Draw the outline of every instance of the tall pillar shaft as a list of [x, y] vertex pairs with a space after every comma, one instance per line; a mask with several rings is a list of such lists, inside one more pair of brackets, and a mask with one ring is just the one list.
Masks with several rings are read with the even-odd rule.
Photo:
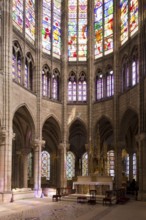
[[[88, 139], [87, 141], [88, 145], [90, 154], [88, 155], [89, 161], [89, 174], [93, 173], [93, 152], [94, 145], [93, 140], [93, 125], [92, 127], [93, 119], [93, 107], [92, 109], [94, 93], [93, 88], [95, 87], [93, 86], [94, 80], [94, 48], [93, 41], [94, 43], [94, 38], [93, 31], [94, 33], [93, 26], [94, 21], [93, 23], [94, 14], [90, 12], [93, 11], [94, 5], [93, 1], [88, 0], [88, 38], [88, 42], [87, 46], [88, 50], [87, 57], [88, 77], [88, 85], [87, 90], [88, 98], [87, 96], [88, 106]], [[91, 151], [90, 148], [91, 148], [92, 148]]]
[[2, 201], [5, 202], [10, 201], [11, 195], [11, 176], [12, 168], [11, 170], [12, 164], [11, 165], [12, 155], [12, 122], [11, 107], [11, 103], [12, 79], [11, 75], [12, 67], [12, 18], [11, 14], [12, 10], [12, 1], [7, 1], [3, 0], [2, 2], [1, 0], [1, 15], [2, 23], [5, 24], [1, 27], [2, 29], [1, 34], [2, 44], [1, 53], [2, 65], [1, 67], [3, 75], [3, 95], [2, 104], [3, 108], [2, 111], [2, 118], [0, 132], [1, 133], [5, 136], [2, 142], [2, 145], [0, 151], [0, 159], [1, 163], [0, 174], [0, 178], [2, 181], [1, 192], [3, 193], [2, 196]]
[[68, 10], [68, 1], [63, 1], [62, 4], [62, 9], [63, 7], [62, 14], [62, 43], [63, 47], [61, 48], [62, 58], [61, 56], [62, 61], [61, 65], [62, 79], [63, 87], [62, 85], [61, 95], [63, 104], [62, 105], [62, 126], [63, 124], [62, 131], [62, 142], [60, 146], [62, 145], [61, 149], [61, 168], [60, 172], [61, 178], [60, 183], [62, 187], [65, 187], [67, 185], [66, 172], [65, 166], [66, 162], [66, 151], [68, 140], [68, 135], [67, 137], [68, 132], [67, 121], [67, 109], [68, 111], [67, 104], [67, 92], [68, 72], [68, 55], [67, 57], [68, 51]]
[[42, 193], [41, 188], [41, 151], [42, 147], [45, 143], [44, 141], [40, 140], [35, 140], [34, 143], [34, 187], [35, 195], [36, 197], [40, 197], [41, 195], [41, 191]]

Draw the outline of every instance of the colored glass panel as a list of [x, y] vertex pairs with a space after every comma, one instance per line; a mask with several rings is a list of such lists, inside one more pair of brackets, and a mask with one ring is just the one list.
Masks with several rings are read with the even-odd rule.
[[99, 100], [103, 98], [103, 79], [101, 75], [100, 79], [98, 76], [96, 84], [97, 88], [97, 100]]
[[26, 0], [25, 3], [25, 29], [26, 37], [32, 42], [34, 42], [35, 38], [35, 0]]
[[52, 83], [52, 98], [56, 100], [58, 99], [58, 82], [57, 77], [53, 76]]
[[52, 53], [51, 52], [51, 0], [43, 0], [43, 14], [42, 29], [42, 41], [43, 51], [47, 53], [48, 54]]
[[50, 178], [50, 154], [46, 151], [42, 151], [41, 156], [41, 177], [46, 177], [47, 180], [51, 179]]
[[130, 35], [133, 35], [138, 29], [138, 0], [131, 0], [130, 3]]
[[136, 153], [134, 153], [133, 156], [133, 179], [137, 179], [137, 162]]
[[21, 81], [21, 60], [19, 58], [17, 61], [17, 77], [19, 84]]
[[67, 156], [66, 163], [67, 161], [66, 166], [67, 166], [66, 169], [66, 175], [68, 180], [73, 179], [71, 178], [75, 176], [75, 157], [73, 153], [69, 151], [68, 153], [67, 151]]
[[13, 79], [16, 79], [16, 70], [17, 72], [16, 67], [16, 58], [13, 54], [12, 63], [12, 75]]
[[84, 153], [82, 157], [82, 176], [88, 176], [88, 154], [86, 153]]
[[86, 61], [87, 53], [87, 0], [69, 0], [68, 5], [69, 16], [68, 25], [68, 55], [69, 61], [75, 61], [77, 60], [82, 61]]
[[23, 10], [24, 12], [23, 4], [23, 0], [13, 0], [12, 16], [13, 20], [13, 24], [22, 32], [23, 28]]
[[121, 44], [123, 44], [128, 38], [128, 0], [122, 0], [120, 1], [121, 15]]
[[29, 76], [28, 64], [25, 64], [25, 68], [24, 81], [24, 85], [27, 89], [28, 87], [28, 74]]
[[106, 0], [104, 5], [104, 53], [105, 55], [112, 52], [113, 50], [113, 0]]
[[103, 10], [102, 12], [103, 8], [103, 1], [101, 0], [95, 0], [94, 15], [94, 19], [95, 19], [94, 23], [95, 37], [95, 59], [101, 57], [103, 54]]
[[115, 175], [115, 170], [114, 172], [115, 166], [114, 152], [115, 151], [111, 150], [107, 152], [107, 171], [108, 175], [113, 176]]
[[78, 26], [78, 60], [81, 61], [86, 61], [87, 51], [87, 0], [79, 0], [78, 10], [79, 12], [78, 17], [79, 15]]
[[57, 58], [60, 58], [61, 52], [61, 0], [54, 0], [53, 9], [53, 34], [52, 38], [53, 42], [53, 56]]
[[77, 59], [77, 0], [69, 0], [68, 3], [68, 9], [69, 13], [68, 20], [68, 53], [69, 61], [76, 61]]

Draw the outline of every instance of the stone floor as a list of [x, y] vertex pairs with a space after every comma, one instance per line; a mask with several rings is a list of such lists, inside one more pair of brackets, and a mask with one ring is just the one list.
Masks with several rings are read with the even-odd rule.
[[0, 220], [146, 220], [146, 202], [137, 201], [131, 200], [124, 205], [118, 204], [110, 206], [104, 206], [101, 204], [89, 205], [91, 204], [82, 204], [74, 202], [68, 202], [64, 201], [52, 202], [52, 198], [39, 198], [35, 199], [24, 200], [14, 201], [13, 203], [5, 204], [0, 204]]

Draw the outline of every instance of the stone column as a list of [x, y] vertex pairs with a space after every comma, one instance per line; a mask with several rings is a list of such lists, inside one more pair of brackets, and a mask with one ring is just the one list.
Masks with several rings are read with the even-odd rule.
[[34, 152], [34, 187], [35, 197], [40, 197], [42, 192], [41, 187], [41, 148], [44, 146], [45, 142], [45, 141], [37, 139], [36, 139], [33, 144]]
[[68, 79], [68, 1], [62, 1], [62, 22], [61, 26], [62, 30], [62, 39], [61, 58], [61, 63], [62, 81], [62, 89], [60, 94], [62, 98], [62, 140], [60, 140], [61, 144], [60, 143], [59, 148], [61, 152], [61, 162], [61, 168], [60, 173], [61, 171], [61, 177], [60, 181], [61, 187], [66, 187], [67, 183], [66, 178], [66, 166], [65, 168], [66, 162], [66, 149], [68, 141], [68, 135], [67, 137], [68, 131], [68, 126], [67, 128], [68, 123], [67, 116], [67, 97], [68, 83], [67, 85]]
[[[94, 1], [92, 1], [88, 0], [88, 33], [87, 50], [88, 50], [87, 57], [87, 91], [88, 115], [88, 141], [87, 139], [88, 146], [89, 148], [93, 148], [93, 120], [92, 122], [93, 116], [93, 110], [92, 105], [93, 107], [94, 93], [94, 86], [95, 88], [94, 81], [94, 71], [95, 73], [94, 66], [94, 29], [93, 25], [94, 21], [94, 13], [92, 13], [94, 8]], [[89, 174], [93, 173], [93, 149], [89, 150], [88, 158], [89, 164]]]
[[115, 184], [117, 188], [121, 187], [122, 181], [122, 174], [121, 169], [122, 161], [121, 163], [122, 158], [121, 153], [121, 147], [119, 141], [119, 101], [120, 83], [120, 77], [121, 73], [119, 60], [119, 56], [120, 38], [120, 18], [119, 20], [120, 14], [119, 5], [119, 1], [114, 1], [114, 30], [113, 28], [114, 34], [114, 47], [113, 51], [114, 57], [113, 69], [114, 77], [114, 88], [113, 107], [113, 124], [114, 138], [114, 142], [113, 144], [115, 152]]
[[138, 2], [139, 6], [139, 23], [138, 42], [138, 62], [139, 82], [139, 133], [141, 133], [146, 132], [146, 116], [145, 111], [146, 113], [145, 104], [145, 82], [146, 66], [146, 28], [146, 9], [145, 11], [146, 0], [141, 0]]
[[139, 182], [138, 183], [139, 187], [138, 198], [140, 200], [144, 200], [145, 202], [146, 198], [146, 146], [145, 148], [146, 144], [146, 133], [142, 133], [139, 135], [137, 135], [137, 139], [136, 137], [138, 144], [139, 142], [139, 153], [138, 151], [139, 157], [139, 163], [138, 165], [139, 169], [138, 176], [139, 174], [138, 178]]
[[13, 164], [17, 166], [13, 169], [15, 169], [14, 174], [14, 176], [13, 181], [14, 179], [15, 177], [14, 185], [14, 189], [16, 187], [20, 188], [21, 184], [20, 183], [20, 161], [22, 160], [22, 156], [21, 151], [16, 151], [16, 162], [17, 163]]
[[12, 79], [12, 72], [11, 74], [12, 68], [12, 1], [8, 1], [2, 0], [0, 1], [1, 7], [1, 18], [2, 22], [1, 39], [2, 42], [1, 53], [2, 64], [1, 69], [2, 76], [1, 79], [3, 80], [3, 84], [2, 109], [2, 114], [1, 129], [0, 136], [1, 136], [3, 140], [2, 140], [0, 149], [1, 153], [0, 158], [1, 167], [0, 178], [1, 182], [0, 183], [1, 192], [0, 196], [2, 196], [0, 199], [4, 202], [9, 202], [11, 198], [11, 181], [12, 163], [11, 165], [12, 157], [12, 118], [11, 109]]
[[22, 152], [21, 155], [22, 153], [23, 165], [23, 187], [26, 188], [28, 187], [28, 155], [30, 151], [30, 149], [28, 149], [24, 148], [23, 150], [22, 148]]
[[107, 144], [105, 143], [103, 143], [103, 174], [106, 175], [107, 175]]
[[59, 164], [59, 169], [60, 167], [59, 172], [59, 180], [57, 181], [59, 181], [58, 185], [59, 183], [58, 187], [66, 187], [67, 185], [66, 170], [66, 148], [63, 143], [60, 143], [58, 149], [59, 147], [59, 162], [58, 160]]
[[115, 148], [115, 187], [118, 188], [116, 189], [121, 188], [122, 184], [122, 149], [120, 141], [119, 144], [118, 142]]

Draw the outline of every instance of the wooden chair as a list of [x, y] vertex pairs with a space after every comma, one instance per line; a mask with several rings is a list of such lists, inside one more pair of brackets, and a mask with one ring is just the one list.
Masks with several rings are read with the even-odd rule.
[[96, 190], [90, 190], [89, 193], [90, 193], [90, 197], [88, 201], [88, 203], [92, 204], [96, 204]]
[[103, 198], [103, 205], [106, 205], [108, 203], [110, 205], [112, 205], [112, 199], [113, 191], [112, 190], [108, 190], [107, 192], [106, 190], [105, 198]]

